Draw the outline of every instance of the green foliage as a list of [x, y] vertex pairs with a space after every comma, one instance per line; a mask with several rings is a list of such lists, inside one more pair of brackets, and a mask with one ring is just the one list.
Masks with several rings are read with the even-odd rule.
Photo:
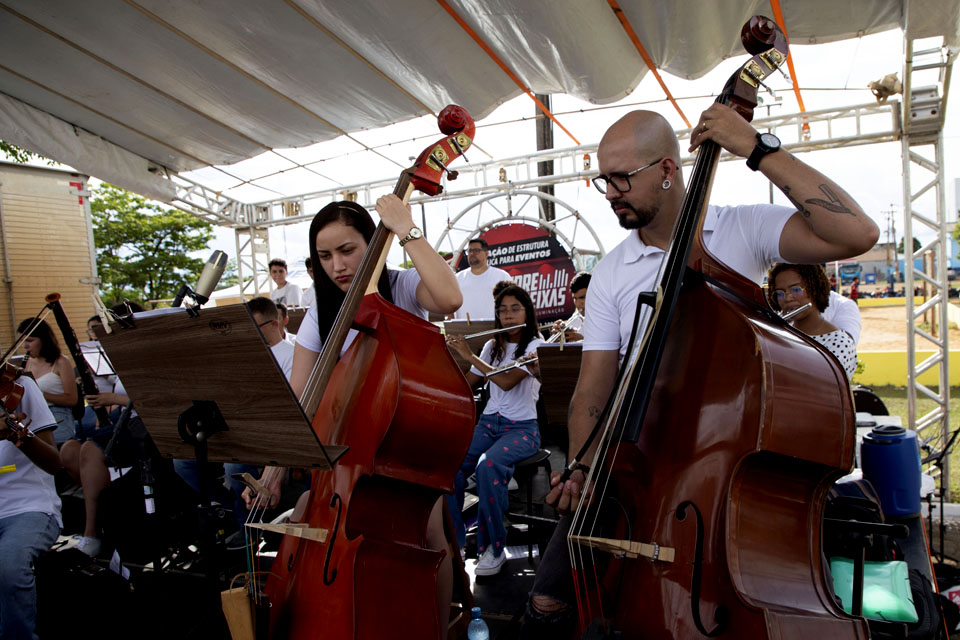
[[[922, 245], [920, 241], [915, 237], [913, 239], [913, 251], [914, 253], [920, 249]], [[896, 251], [900, 254], [904, 254], [904, 240], [902, 237]], [[954, 232], [956, 234], [956, 228]]]
[[[8, 159], [13, 162], [21, 164], [27, 163], [30, 159], [45, 159], [41, 155], [27, 150], [1, 140], [0, 141], [0, 152]], [[57, 164], [53, 161], [48, 159], [47, 164], [52, 165]]]
[[[954, 227], [952, 231], [952, 238], [960, 245], [960, 220], [958, 220]], [[960, 255], [954, 257], [960, 258]]]
[[108, 305], [123, 299], [145, 302], [149, 300], [172, 298], [183, 283], [194, 284], [204, 265], [204, 259], [190, 257], [190, 253], [204, 250], [213, 237], [212, 224], [186, 213], [173, 209], [164, 209], [142, 197], [109, 184], [104, 183], [94, 189], [91, 204], [98, 271], [101, 281], [101, 293]]
[[239, 284], [239, 278], [236, 258], [229, 258], [222, 275], [217, 286], [218, 290]]

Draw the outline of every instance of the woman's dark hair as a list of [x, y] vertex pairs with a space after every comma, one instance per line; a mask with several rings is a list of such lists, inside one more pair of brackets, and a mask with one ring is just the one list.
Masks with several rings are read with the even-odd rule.
[[770, 306], [779, 312], [780, 308], [774, 292], [776, 278], [780, 273], [790, 270], [796, 271], [801, 280], [808, 297], [817, 309], [822, 313], [829, 304], [830, 284], [824, 268], [817, 264], [799, 264], [777, 263], [769, 271], [767, 277], [767, 295]]
[[[53, 365], [62, 353], [55, 335], [47, 321], [41, 320], [31, 333], [32, 336], [41, 340], [40, 358]], [[18, 333], [22, 333], [29, 328], [34, 319], [30, 318], [22, 321], [17, 328]]]
[[[340, 201], [326, 205], [315, 216], [311, 223], [308, 236], [311, 263], [314, 265], [313, 274], [315, 289], [319, 331], [321, 339], [325, 342], [335, 321], [346, 295], [326, 273], [320, 260], [316, 246], [316, 237], [323, 228], [336, 221], [356, 229], [368, 245], [373, 237], [376, 227], [370, 215], [365, 208], [354, 202]], [[378, 282], [379, 293], [389, 302], [393, 302], [387, 269], [383, 269]]]
[[[522, 288], [512, 283], [500, 291], [495, 300], [495, 309], [499, 309], [504, 297], [511, 296], [517, 299], [525, 309], [525, 324], [514, 354], [520, 357], [524, 355], [527, 347], [533, 338], [539, 337], [539, 332], [535, 309], [529, 294]], [[494, 336], [494, 343], [491, 355], [491, 364], [496, 363], [505, 354], [507, 337], [505, 333]], [[502, 328], [500, 313], [496, 313], [495, 328]]]

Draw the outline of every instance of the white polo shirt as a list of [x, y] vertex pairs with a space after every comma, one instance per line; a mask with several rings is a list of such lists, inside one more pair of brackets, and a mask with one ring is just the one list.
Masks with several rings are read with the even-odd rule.
[[[505, 391], [491, 381], [489, 385], [490, 397], [484, 409], [484, 415], [499, 414], [507, 419], [516, 421], [537, 419], [536, 405], [542, 383], [524, 367], [520, 368], [527, 374], [520, 382], [509, 390]], [[492, 362], [492, 352], [495, 340], [491, 339], [484, 346], [478, 358], [496, 368], [517, 361], [516, 349], [519, 343], [506, 343], [506, 351], [496, 362]], [[520, 356], [536, 353], [537, 346], [543, 341], [534, 337]], [[471, 373], [482, 376], [482, 372], [475, 367], [471, 367]]]
[[[660, 248], [644, 245], [637, 230], [631, 230], [628, 236], [602, 259], [593, 270], [586, 301], [589, 314], [585, 317], [583, 350], [619, 350], [621, 359], [626, 353], [635, 313], [638, 294], [643, 291], [654, 291], [658, 283], [659, 272], [665, 252]], [[734, 270], [759, 284], [771, 265], [782, 260], [778, 249], [783, 227], [796, 210], [792, 208], [762, 204], [731, 207], [708, 207], [704, 228], [704, 241], [711, 253]], [[641, 335], [644, 327], [639, 328]]]
[[[5, 470], [0, 476], [0, 519], [28, 512], [38, 512], [53, 515], [62, 528], [60, 512], [61, 501], [56, 492], [53, 476], [37, 466], [10, 441], [4, 440], [0, 442], [0, 467]], [[39, 388], [33, 379], [22, 375], [16, 382], [24, 387], [24, 395], [15, 411], [25, 413], [30, 421], [29, 429], [34, 433], [56, 428], [56, 423]]]
[[853, 339], [854, 345], [858, 344], [861, 330], [861, 318], [859, 308], [856, 302], [831, 290], [828, 305], [823, 314], [824, 319], [850, 335]]

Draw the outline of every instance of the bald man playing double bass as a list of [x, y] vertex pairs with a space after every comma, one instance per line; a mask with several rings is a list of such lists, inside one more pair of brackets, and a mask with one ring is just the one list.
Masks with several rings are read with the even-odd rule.
[[[569, 455], [574, 456], [586, 441], [613, 390], [620, 362], [627, 349], [639, 292], [656, 290], [658, 270], [686, 193], [681, 171], [679, 143], [665, 118], [649, 111], [634, 111], [611, 125], [598, 146], [599, 175], [594, 182], [629, 235], [596, 265], [588, 292], [581, 371], [569, 408]], [[821, 263], [860, 255], [875, 246], [880, 229], [841, 187], [785, 150], [771, 133], [760, 136], [748, 122], [728, 107], [716, 103], [704, 112], [691, 136], [691, 152], [709, 139], [730, 153], [748, 159], [748, 168], [761, 172], [784, 193], [793, 206], [755, 205], [708, 208], [704, 224], [704, 243], [711, 253], [736, 271], [759, 284], [769, 267], [776, 262]], [[529, 599], [522, 638], [568, 638], [574, 630], [575, 601], [566, 536], [587, 474], [579, 468], [562, 484], [559, 471], [551, 476], [552, 489], [545, 499], [563, 515], [543, 556]], [[590, 465], [597, 450], [594, 443], [581, 460]]]

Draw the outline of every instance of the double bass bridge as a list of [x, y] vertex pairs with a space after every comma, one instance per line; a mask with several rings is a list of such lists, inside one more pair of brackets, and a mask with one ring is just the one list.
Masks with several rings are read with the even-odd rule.
[[675, 556], [675, 549], [671, 547], [664, 547], [654, 542], [648, 543], [599, 537], [570, 535], [568, 539], [581, 545], [598, 549], [612, 554], [620, 558], [628, 558], [632, 559], [645, 558], [652, 562], [674, 562]]

